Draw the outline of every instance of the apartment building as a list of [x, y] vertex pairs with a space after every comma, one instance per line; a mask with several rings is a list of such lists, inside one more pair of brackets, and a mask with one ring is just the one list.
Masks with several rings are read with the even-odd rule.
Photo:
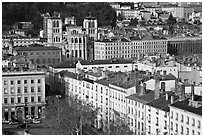
[[202, 133], [202, 125], [201, 127], [202, 119], [202, 96], [194, 95], [194, 91], [193, 90], [195, 88], [192, 88], [192, 91], [191, 97], [177, 102], [176, 102], [168, 107], [170, 107], [170, 134], [173, 135], [201, 135]]
[[188, 20], [189, 16], [194, 12], [194, 9], [190, 7], [186, 6], [180, 6], [178, 7], [162, 7], [162, 11], [166, 11], [172, 13], [173, 16], [179, 18], [183, 18], [187, 20]]
[[171, 38], [167, 38], [168, 43], [167, 46], [167, 51], [169, 54], [176, 55], [188, 55], [197, 54], [201, 54], [202, 50], [202, 38], [200, 37], [173, 37]]
[[126, 97], [127, 104], [127, 108], [128, 110], [127, 114], [129, 121], [130, 125], [130, 129], [132, 130], [135, 135], [145, 135], [147, 130], [146, 127], [146, 104], [154, 100], [154, 91], [153, 91], [142, 89], [144, 91], [140, 92], [140, 91], [136, 93]]
[[111, 59], [113, 60], [101, 60], [87, 61], [83, 60], [65, 61], [61, 63], [55, 65], [50, 66], [50, 71], [54, 72], [54, 71], [58, 72], [63, 70], [67, 70], [74, 73], [78, 73], [79, 70], [84, 70], [86, 72], [90, 70], [98, 69], [101, 70], [105, 71], [107, 70], [115, 72], [119, 72], [119, 71], [123, 72], [127, 72], [133, 70], [135, 70], [136, 66], [134, 62], [131, 60]]
[[6, 121], [12, 120], [17, 117], [18, 119], [22, 119], [38, 117], [41, 118], [45, 107], [45, 73], [41, 71], [31, 70], [33, 71], [19, 71], [15, 70], [13, 71], [3, 71], [2, 74], [2, 119]]
[[30, 45], [30, 47], [22, 47], [16, 48], [13, 50], [17, 53], [13, 53], [20, 56], [23, 56], [32, 61], [33, 64], [42, 65], [49, 65], [54, 64], [61, 61], [61, 49], [56, 47], [50, 46], [52, 47], [45, 47], [41, 45], [35, 44], [34, 45]]
[[140, 11], [135, 9], [116, 9], [116, 14], [117, 16], [121, 15], [124, 19], [128, 20], [138, 18], [140, 17]]
[[28, 45], [38, 43], [40, 40], [40, 38], [11, 38], [13, 39], [9, 38], [2, 38], [2, 47], [8, 47], [9, 43], [13, 43], [12, 44], [13, 47], [28, 46]]
[[146, 131], [147, 135], [169, 135], [169, 105], [175, 101], [178, 97], [174, 95], [174, 92], [167, 92], [160, 97], [159, 98], [148, 103], [147, 102], [146, 113], [146, 118], [147, 116], [146, 125]]
[[167, 52], [167, 40], [165, 39], [153, 39], [151, 40], [138, 40], [126, 42], [118, 41], [98, 41], [94, 42], [94, 46], [95, 60], [104, 60], [114, 58], [123, 58], [125, 59], [138, 58], [139, 53], [144, 55], [150, 53], [157, 53], [162, 55], [163, 57]]

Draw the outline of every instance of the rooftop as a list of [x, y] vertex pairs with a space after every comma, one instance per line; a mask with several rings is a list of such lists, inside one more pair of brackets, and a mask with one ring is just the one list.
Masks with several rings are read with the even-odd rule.
[[155, 95], [154, 91], [148, 90], [147, 89], [147, 93], [143, 95], [138, 94], [140, 93], [133, 94], [129, 96], [125, 97], [128, 99], [130, 99], [138, 102], [143, 103], [145, 104], [150, 102], [154, 100], [155, 96]]
[[21, 47], [14, 49], [17, 51], [34, 51], [47, 50], [60, 50], [62, 49], [52, 46], [48, 47], [40, 46], [37, 44], [36, 44], [27, 45], [30, 47]]
[[[203, 116], [202, 115], [202, 106], [201, 106], [197, 108], [193, 107], [194, 106], [189, 106], [189, 98], [182, 101], [179, 101], [172, 104], [169, 106], [172, 106], [179, 109], [190, 112], [195, 114]], [[194, 101], [201, 101], [202, 103], [202, 96], [194, 95]]]
[[53, 65], [50, 65], [54, 68], [76, 68], [76, 66], [77, 60], [73, 61], [67, 60], [68, 61], [64, 61]]
[[103, 75], [101, 73], [89, 72], [85, 73], [87, 74], [95, 77], [101, 77]]
[[157, 108], [165, 111], [169, 111], [169, 106], [171, 103], [171, 98], [172, 94], [174, 97], [174, 101], [178, 99], [178, 96], [174, 96], [173, 92], [169, 92], [168, 95], [168, 99], [167, 101], [165, 96], [163, 96], [146, 104], [155, 108]]

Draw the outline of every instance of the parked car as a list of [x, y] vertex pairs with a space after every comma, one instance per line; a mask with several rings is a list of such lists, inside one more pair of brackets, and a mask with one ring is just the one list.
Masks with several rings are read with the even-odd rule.
[[26, 128], [26, 124], [24, 123], [20, 123], [20, 125], [19, 123], [17, 127], [20, 128]]
[[38, 124], [42, 122], [40, 119], [33, 119], [32, 123], [34, 124]]
[[11, 125], [16, 125], [20, 123], [17, 121], [12, 121], [8, 123]]
[[10, 122], [11, 121], [2, 120], [2, 124], [9, 124]]

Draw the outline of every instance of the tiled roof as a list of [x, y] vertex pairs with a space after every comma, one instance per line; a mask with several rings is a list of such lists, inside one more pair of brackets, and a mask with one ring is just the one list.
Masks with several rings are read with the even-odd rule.
[[37, 46], [33, 46], [31, 47], [23, 47], [17, 48], [14, 50], [19, 51], [34, 51], [47, 50], [61, 50], [61, 49], [53, 46], [49, 47], [43, 47]]
[[107, 64], [127, 64], [132, 63], [132, 60], [125, 60], [115, 59], [111, 59], [109, 60], [98, 60], [88, 61], [82, 60], [81, 63], [83, 65], [92, 65]]
[[[176, 102], [170, 105], [171, 106], [175, 107], [182, 110], [190, 112], [195, 114], [203, 116], [202, 115], [202, 106], [201, 106], [197, 108], [193, 107], [194, 106], [189, 106], [189, 99], [184, 99], [186, 100]], [[201, 101], [202, 103], [202, 96], [199, 96], [195, 95], [194, 99], [197, 101]]]
[[147, 103], [152, 101], [153, 99], [154, 101], [155, 95], [154, 91], [148, 90], [146, 94], [142, 95], [139, 95], [139, 93], [133, 94], [129, 96], [125, 97], [127, 98], [138, 102], [146, 104]]
[[[95, 65], [110, 64], [127, 64], [132, 63], [132, 60], [127, 60], [114, 59], [110, 60], [94, 60], [92, 61], [82, 60], [79, 62], [83, 65]], [[52, 66], [52, 67], [57, 68], [76, 68], [76, 64], [78, 61], [79, 60], [68, 61], [70, 60], [66, 61], [53, 65]]]
[[68, 71], [64, 72], [66, 71], [62, 71], [61, 74], [62, 75], [76, 79], [77, 79], [77, 75], [78, 74], [74, 73]]
[[76, 68], [76, 66], [77, 60], [73, 61], [67, 60], [68, 61], [64, 61], [53, 65], [50, 65], [54, 68]]
[[174, 97], [174, 101], [178, 99], [178, 96], [174, 96], [173, 93], [174, 92], [170, 92], [169, 94], [168, 92], [168, 100], [166, 100], [165, 94], [164, 96], [152, 101], [148, 103], [147, 104], [147, 105], [160, 109], [165, 111], [169, 111], [169, 104], [171, 104], [171, 98], [172, 94]]
[[87, 74], [95, 77], [101, 77], [103, 75], [100, 73], [88, 72], [87, 73]]
[[107, 86], [111, 83], [106, 79], [102, 79], [95, 81], [95, 82], [105, 86]]

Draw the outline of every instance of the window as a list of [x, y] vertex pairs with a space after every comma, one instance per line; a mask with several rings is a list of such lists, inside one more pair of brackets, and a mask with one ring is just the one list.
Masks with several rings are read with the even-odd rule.
[[181, 122], [183, 122], [183, 115], [181, 115]]
[[8, 103], [7, 98], [4, 98], [4, 104], [7, 104]]
[[34, 92], [34, 87], [31, 87], [31, 92]]
[[21, 84], [21, 81], [19, 80], [18, 79], [17, 84]]
[[6, 81], [4, 81], [4, 85], [8, 85], [8, 82]]
[[11, 94], [14, 94], [14, 87], [11, 87]]
[[41, 92], [41, 88], [42, 87], [38, 86], [38, 92]]
[[31, 97], [31, 102], [34, 102], [34, 97]]
[[198, 127], [200, 130], [201, 125], [200, 121], [198, 119]]
[[167, 121], [166, 120], [164, 121], [165, 125], [164, 129], [167, 129]]
[[176, 113], [176, 120], [178, 120], [178, 113]]
[[173, 111], [171, 111], [171, 117], [173, 120]]
[[27, 103], [28, 101], [27, 97], [24, 97], [24, 102]]
[[183, 126], [181, 126], [181, 133], [183, 136]]
[[24, 80], [24, 84], [27, 84], [27, 80]]
[[158, 126], [159, 120], [157, 116], [156, 119], [156, 126]]
[[41, 102], [41, 96], [38, 96], [38, 102]]
[[14, 83], [13, 79], [12, 81], [11, 79], [10, 84], [13, 85]]
[[27, 93], [27, 87], [24, 87], [24, 93]]
[[119, 68], [119, 66], [116, 66], [116, 68]]
[[7, 88], [4, 88], [4, 94], [8, 94], [8, 92]]
[[189, 135], [189, 128], [186, 128], [186, 134]]
[[31, 84], [35, 83], [34, 82], [34, 80], [31, 80]]
[[18, 97], [18, 103], [21, 103], [21, 97]]
[[196, 134], [195, 133], [194, 129], [193, 131], [192, 129], [192, 135]]
[[129, 67], [127, 66], [127, 65], [123, 67], [125, 68]]
[[176, 127], [175, 132], [178, 132], [178, 124], [176, 124], [176, 125], [175, 129]]
[[192, 126], [195, 126], [195, 119], [193, 117], [192, 122]]
[[18, 94], [21, 93], [21, 87], [17, 87], [17, 92]]
[[14, 102], [14, 98], [12, 96], [11, 100], [11, 104], [15, 103]]
[[186, 124], [189, 124], [189, 117], [187, 116]]

